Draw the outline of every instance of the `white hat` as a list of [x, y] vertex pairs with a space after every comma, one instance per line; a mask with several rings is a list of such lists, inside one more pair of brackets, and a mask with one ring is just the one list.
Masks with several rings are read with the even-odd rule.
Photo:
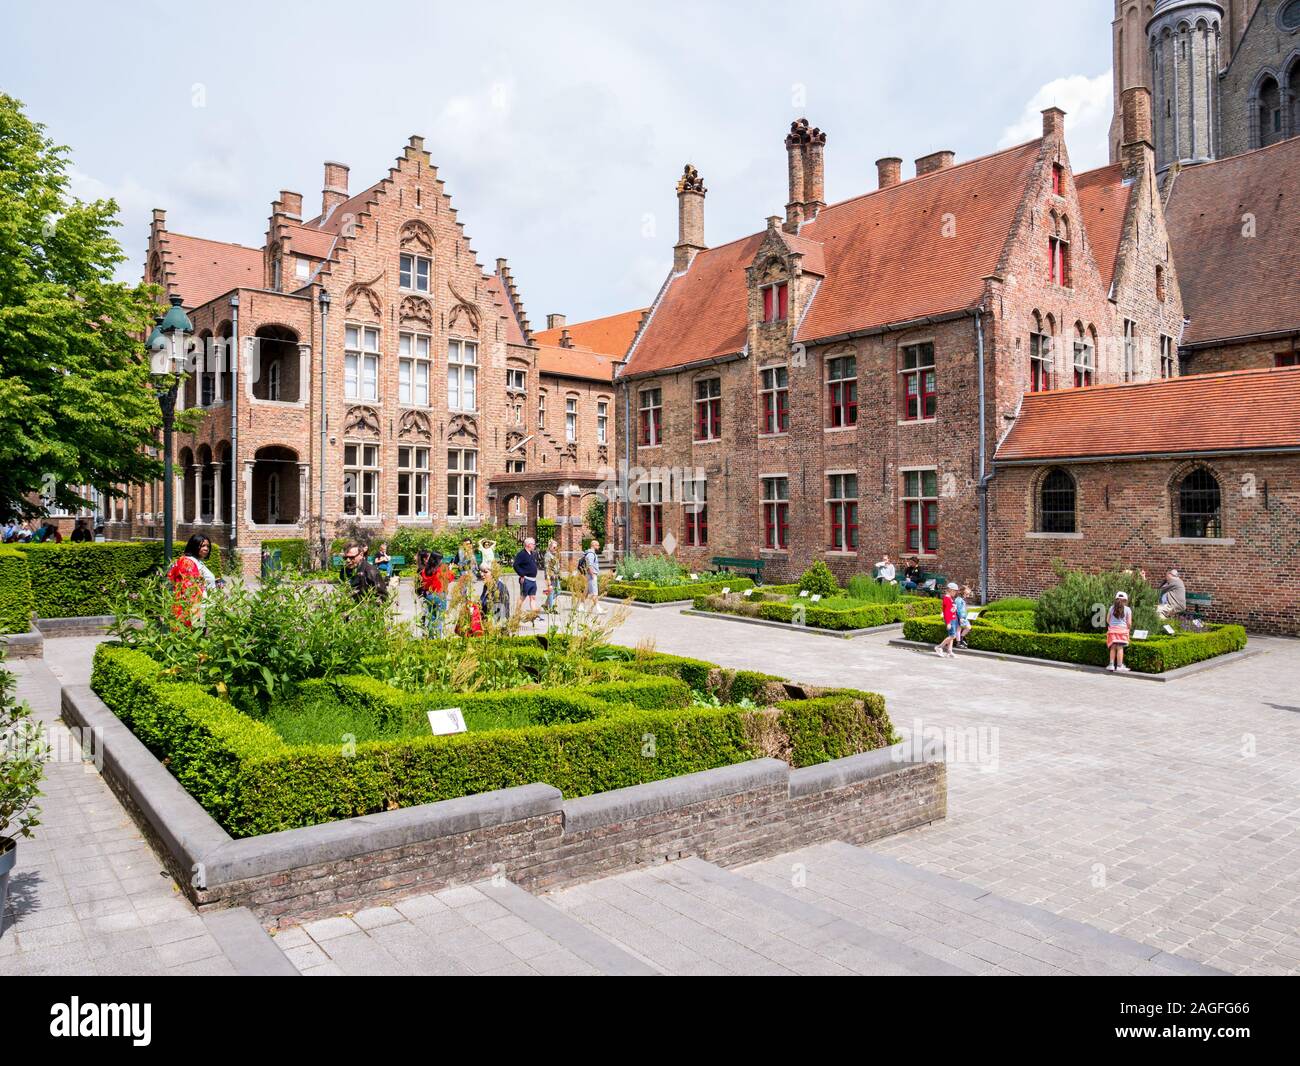
[[1127, 593], [1122, 590], [1116, 593], [1116, 599], [1119, 599], [1127, 601], [1129, 597], [1128, 597]]
[[947, 583], [947, 588], [953, 590], [959, 590], [958, 584], [951, 581]]

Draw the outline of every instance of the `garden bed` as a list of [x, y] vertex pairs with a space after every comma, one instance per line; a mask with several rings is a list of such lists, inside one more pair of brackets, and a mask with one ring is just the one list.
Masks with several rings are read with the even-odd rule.
[[610, 599], [652, 605], [689, 602], [701, 595], [721, 593], [723, 587], [739, 592], [755, 587], [753, 581], [745, 577], [718, 577], [710, 575], [698, 580], [666, 585], [634, 580], [615, 580], [604, 590], [603, 595]]
[[[359, 673], [304, 681], [274, 701], [262, 717], [244, 713], [199, 684], [173, 680], [163, 666], [141, 652], [106, 643], [97, 649], [91, 686], [101, 699], [219, 824], [234, 837], [253, 836], [541, 782], [573, 798], [774, 756], [797, 768], [886, 747], [896, 740], [881, 696], [856, 690], [802, 688], [795, 699], [779, 679], [753, 672], [724, 670], [708, 662], [605, 646], [592, 650], [581, 684], [523, 684], [494, 691], [460, 692], [433, 683], [412, 691], [410, 677], [385, 656], [368, 657]], [[518, 669], [539, 671], [558, 648], [529, 638], [507, 638]], [[461, 707], [469, 732], [447, 736], [429, 735], [428, 710]]]
[[[972, 650], [1000, 654], [1012, 657], [1101, 668], [1109, 663], [1105, 632], [1037, 632], [1034, 628], [1033, 600], [997, 601], [982, 609], [972, 608], [978, 614], [965, 641]], [[1163, 674], [1245, 649], [1248, 638], [1243, 627], [1234, 625], [1206, 625], [1203, 630], [1168, 633], [1152, 631], [1147, 638], [1130, 642], [1124, 660], [1134, 673]], [[934, 645], [942, 642], [947, 632], [941, 616], [929, 615], [906, 620], [902, 631], [906, 641]]]
[[764, 588], [747, 597], [740, 595], [700, 595], [695, 598], [693, 608], [694, 613], [727, 615], [743, 619], [754, 619], [840, 634], [869, 630], [900, 623], [919, 614], [932, 612], [935, 600], [918, 597], [903, 597], [892, 603], [870, 603], [838, 595], [814, 602], [810, 597], [799, 597], [796, 586], [784, 586], [777, 589]]

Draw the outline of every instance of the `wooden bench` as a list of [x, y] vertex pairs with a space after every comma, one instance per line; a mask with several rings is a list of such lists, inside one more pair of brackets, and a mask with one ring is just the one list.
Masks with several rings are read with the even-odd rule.
[[755, 584], [762, 584], [762, 573], [765, 566], [765, 560], [759, 559], [730, 558], [725, 557], [713, 557], [710, 564], [723, 571], [753, 572]]
[[1203, 614], [1213, 606], [1213, 598], [1211, 593], [1203, 593], [1185, 592], [1186, 607], [1181, 616], [1201, 621]]

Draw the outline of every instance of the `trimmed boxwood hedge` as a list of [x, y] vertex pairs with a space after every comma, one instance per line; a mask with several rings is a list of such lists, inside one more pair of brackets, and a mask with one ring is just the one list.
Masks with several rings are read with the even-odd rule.
[[31, 630], [34, 610], [34, 601], [26, 556], [15, 547], [7, 545], [0, 545], [0, 633], [25, 633]]
[[851, 609], [828, 608], [804, 599], [787, 602], [730, 603], [720, 598], [705, 595], [696, 598], [694, 605], [697, 610], [792, 623], [801, 605], [803, 610], [803, 622], [807, 627], [838, 631], [863, 629], [900, 622], [919, 613], [933, 611], [933, 600], [904, 600], [890, 604], [864, 604], [860, 607]]
[[[547, 782], [572, 798], [777, 754], [798, 766], [880, 747], [895, 739], [880, 696], [845, 689], [807, 700], [787, 700], [772, 709], [679, 707], [648, 709], [634, 705], [636, 699], [680, 699], [678, 682], [651, 689], [666, 678], [643, 678], [641, 687], [620, 679], [602, 693], [624, 702], [610, 703], [592, 693], [535, 690], [451, 696], [456, 705], [483, 713], [499, 709], [502, 718], [566, 706], [570, 720], [588, 712], [586, 719], [484, 730], [443, 737], [428, 735], [326, 744], [288, 744], [269, 724], [252, 719], [194, 684], [169, 681], [162, 666], [140, 653], [106, 642], [96, 650], [92, 688], [207, 811], [234, 836], [245, 837], [530, 783]], [[429, 697], [405, 694], [369, 677], [330, 680], [334, 693], [389, 714], [429, 707]], [[637, 669], [667, 668], [670, 655], [626, 664]], [[314, 692], [309, 683], [298, 694]]]
[[717, 594], [726, 586], [736, 593], [754, 587], [751, 579], [743, 577], [702, 579], [677, 585], [661, 586], [646, 582], [628, 581], [613, 581], [602, 594], [610, 597], [646, 603], [665, 603], [691, 600], [702, 594]]
[[[1104, 634], [1068, 633], [1043, 634], [1027, 630], [1005, 628], [981, 614], [965, 640], [972, 649], [1063, 662], [1105, 667], [1109, 660]], [[1169, 671], [1244, 648], [1247, 642], [1246, 629], [1237, 625], [1208, 626], [1202, 633], [1154, 634], [1147, 639], [1129, 643], [1124, 662], [1135, 672], [1155, 674]], [[946, 637], [946, 629], [941, 617], [916, 618], [904, 623], [904, 638], [936, 644]]]
[[[57, 544], [26, 544], [16, 549], [26, 557], [36, 617], [44, 618], [85, 617], [110, 614], [122, 581], [133, 583], [160, 569], [162, 564], [162, 544], [158, 542], [109, 542], [79, 543], [66, 542]], [[222, 574], [220, 548], [214, 544], [207, 564], [216, 577]], [[174, 555], [184, 551], [183, 542], [174, 546]]]

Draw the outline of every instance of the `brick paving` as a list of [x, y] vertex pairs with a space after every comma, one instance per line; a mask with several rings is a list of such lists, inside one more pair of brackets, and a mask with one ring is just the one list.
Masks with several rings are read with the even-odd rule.
[[[508, 884], [469, 886], [283, 930], [274, 942], [302, 974], [418, 973], [873, 972], [1133, 973], [1175, 971], [1186, 959], [1232, 973], [1297, 973], [1300, 964], [1300, 641], [1252, 638], [1261, 655], [1165, 685], [980, 659], [945, 660], [887, 646], [889, 632], [842, 641], [663, 611], [631, 611], [616, 638], [629, 645], [651, 637], [659, 649], [813, 682], [852, 685], [882, 692], [903, 735], [948, 731], [949, 819], [860, 849], [833, 844], [727, 872], [696, 861], [638, 871], [537, 899]], [[0, 973], [232, 972], [234, 968], [92, 767], [52, 764], [40, 837], [22, 844], [0, 951]], [[23, 694], [47, 722], [57, 715], [58, 682], [85, 683], [93, 638], [48, 641], [46, 662], [13, 663]]]

